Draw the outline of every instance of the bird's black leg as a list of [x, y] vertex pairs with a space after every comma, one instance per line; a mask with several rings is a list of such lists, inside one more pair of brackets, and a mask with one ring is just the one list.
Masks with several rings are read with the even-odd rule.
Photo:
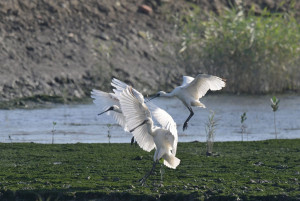
[[146, 180], [153, 172], [155, 168], [157, 163], [158, 163], [158, 161], [154, 161], [153, 164], [153, 165], [150, 171], [146, 174], [145, 175], [142, 179], [139, 180], [139, 181], [141, 184], [143, 186]]
[[188, 123], [191, 118], [194, 114], [194, 113], [191, 107], [186, 107], [189, 109], [190, 113], [189, 117], [188, 117], [184, 123], [183, 127], [183, 131], [185, 131], [187, 129], [188, 125]]
[[131, 141], [131, 145], [133, 145], [135, 140], [134, 141], [134, 137], [132, 137]]

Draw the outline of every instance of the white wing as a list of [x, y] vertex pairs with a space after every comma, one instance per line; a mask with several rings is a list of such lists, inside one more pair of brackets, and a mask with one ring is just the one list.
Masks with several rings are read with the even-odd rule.
[[[123, 113], [125, 116], [127, 125], [130, 130], [141, 124], [145, 119], [150, 118], [151, 118], [151, 115], [148, 109], [148, 108], [144, 102], [140, 102], [132, 92], [132, 87], [128, 87], [120, 94], [119, 98]], [[149, 133], [147, 128], [148, 124], [144, 124], [144, 125], [139, 127], [135, 129], [132, 133], [135, 139], [139, 145], [142, 149], [149, 152], [154, 148], [155, 148], [155, 144], [153, 138]]]
[[117, 96], [118, 95], [121, 93], [122, 93], [122, 91], [126, 89], [129, 85], [128, 85], [125, 83], [115, 78], [113, 78], [111, 84], [114, 88], [115, 86], [115, 89], [113, 90]]
[[213, 91], [222, 89], [226, 84], [222, 79], [216, 76], [209, 75], [205, 74], [198, 74], [197, 76], [191, 83], [184, 86], [183, 86], [190, 95], [194, 98], [198, 100], [206, 94], [208, 90], [212, 90]]
[[177, 152], [178, 137], [176, 124], [173, 120], [173, 122], [169, 122], [166, 127], [167, 131], [168, 129], [174, 137], [173, 145], [172, 150], [172, 154], [175, 156]]
[[[123, 91], [124, 90], [128, 87], [130, 87], [130, 85], [128, 85], [125, 83], [115, 78], [114, 77], [111, 83], [112, 86], [116, 88], [113, 90], [116, 95], [119, 96]], [[131, 89], [133, 94], [140, 102], [144, 102], [144, 98], [142, 94], [135, 89], [133, 88]]]
[[125, 116], [124, 117], [123, 113], [113, 112], [115, 111], [109, 111], [108, 114], [112, 116], [117, 123], [125, 130], [123, 131], [129, 132], [129, 129], [128, 129]]
[[147, 105], [148, 105], [152, 115], [162, 127], [163, 128], [170, 131], [174, 139], [170, 138], [170, 142], [173, 142], [172, 150], [172, 154], [175, 156], [176, 155], [178, 139], [177, 129], [176, 124], [172, 117], [164, 110], [156, 106], [155, 104], [148, 102]]
[[[118, 99], [116, 95], [112, 93], [107, 93], [99, 90], [93, 89], [91, 92], [91, 98], [93, 98], [93, 103], [99, 108], [104, 111], [106, 110], [113, 105], [118, 105], [116, 106], [120, 107], [120, 104]], [[112, 111], [109, 111], [107, 114], [112, 116], [118, 124], [122, 126], [125, 131], [128, 131], [126, 124], [125, 116], [121, 113]]]
[[110, 106], [115, 105], [119, 106], [120, 107], [119, 101], [116, 95], [112, 93], [109, 93], [94, 89], [91, 92], [91, 98], [93, 99], [93, 103], [99, 108], [103, 110], [108, 109]]
[[191, 83], [194, 79], [193, 77], [187, 76], [183, 76], [183, 81], [181, 85], [182, 87], [186, 85], [187, 84]]

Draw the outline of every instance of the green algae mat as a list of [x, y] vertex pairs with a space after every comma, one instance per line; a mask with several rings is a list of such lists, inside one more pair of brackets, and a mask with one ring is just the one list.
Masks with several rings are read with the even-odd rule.
[[123, 200], [300, 200], [300, 139], [291, 140], [273, 140], [250, 142], [214, 142], [213, 156], [206, 156], [206, 144], [198, 142], [179, 143], [177, 157], [181, 159], [181, 163], [175, 171], [164, 166], [158, 165], [154, 174], [149, 177], [145, 186], [141, 186], [138, 181], [142, 178], [145, 173], [151, 169], [154, 152], [145, 152], [138, 147], [127, 144], [64, 144], [0, 143], [0, 200]]

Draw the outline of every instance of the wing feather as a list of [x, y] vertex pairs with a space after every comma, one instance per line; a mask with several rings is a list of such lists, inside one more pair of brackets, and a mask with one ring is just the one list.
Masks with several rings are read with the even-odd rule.
[[127, 84], [115, 78], [113, 78], [111, 84], [111, 85], [121, 92], [127, 88], [129, 86]]
[[[93, 102], [97, 107], [102, 109], [103, 111], [107, 109], [113, 105], [116, 105], [120, 107], [120, 104], [118, 99], [116, 95], [112, 93], [107, 93], [99, 90], [93, 89], [91, 92], [91, 97], [93, 98]], [[109, 111], [107, 114], [113, 117], [113, 118], [118, 124], [122, 126], [123, 129], [127, 132], [128, 132], [128, 129], [126, 125], [126, 121], [125, 116], [121, 113], [113, 111]]]
[[194, 98], [198, 100], [206, 94], [208, 90], [210, 90], [214, 91], [222, 89], [226, 84], [224, 80], [223, 82], [223, 79], [216, 76], [204, 74], [198, 74], [196, 78], [189, 84], [184, 86], [184, 87], [189, 94], [190, 95]]
[[190, 83], [195, 79], [193, 77], [189, 76], [183, 76], [183, 81], [181, 85], [181, 86], [185, 86], [185, 85]]
[[124, 117], [123, 113], [120, 113], [111, 111], [109, 112], [110, 114], [113, 118], [124, 130], [124, 131], [129, 132], [129, 130], [127, 126], [125, 116]]
[[162, 127], [164, 129], [169, 130], [172, 135], [171, 139], [167, 136], [166, 136], [168, 140], [172, 144], [172, 153], [174, 156], [176, 155], [178, 139], [178, 136], [176, 123], [170, 115], [164, 110], [158, 107], [154, 104], [150, 102], [147, 103], [152, 115], [156, 120]]
[[[119, 94], [123, 92], [127, 87], [131, 87], [130, 86], [123, 82], [115, 78], [113, 78], [111, 84], [111, 85], [116, 88], [112, 90], [115, 92], [114, 93], [118, 96], [119, 96]], [[133, 88], [131, 88], [133, 94], [140, 102], [144, 102], [144, 98], [142, 94], [135, 89]]]
[[[134, 128], [138, 125], [142, 123], [145, 119], [150, 118], [151, 118], [151, 116], [148, 108], [144, 102], [141, 102], [133, 95], [131, 87], [127, 87], [120, 95], [119, 98], [123, 113], [125, 115], [128, 128], [130, 130]], [[144, 125], [139, 127], [132, 132], [133, 135], [135, 139], [139, 145], [142, 149], [149, 152], [156, 147], [153, 138], [150, 134], [149, 134], [146, 123]]]
[[91, 98], [93, 99], [93, 103], [99, 108], [103, 109], [104, 110], [108, 108], [113, 105], [116, 105], [120, 107], [119, 101], [116, 95], [112, 93], [109, 93], [94, 89], [91, 92]]

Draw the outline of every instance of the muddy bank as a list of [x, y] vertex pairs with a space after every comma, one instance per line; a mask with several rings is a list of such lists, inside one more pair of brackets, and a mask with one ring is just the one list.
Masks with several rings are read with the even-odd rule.
[[[178, 62], [178, 57], [175, 45], [180, 39], [177, 33], [177, 29], [174, 19], [177, 13], [184, 12], [186, 8], [190, 7], [190, 2], [197, 3], [206, 12], [217, 12], [233, 4], [226, 0], [214, 1], [198, 1], [144, 0], [113, 1], [109, 0], [99, 1], [93, 0], [86, 2], [77, 0], [71, 1], [58, 0], [54, 1], [26, 0], [22, 1], [14, 0], [0, 2], [0, 59], [1, 63], [0, 74], [0, 102], [16, 100], [16, 105], [22, 105], [28, 98], [34, 100], [37, 96], [40, 102], [58, 100], [62, 102], [80, 100], [89, 96], [90, 90], [94, 88], [109, 90], [111, 77], [117, 77], [126, 82], [134, 85], [137, 89], [146, 94], [150, 94], [159, 89], [167, 90], [181, 82], [181, 77], [186, 71], [184, 64]], [[280, 4], [276, 1], [264, 0], [251, 1], [255, 6], [258, 13], [265, 7], [277, 10]], [[246, 1], [246, 6], [250, 7], [250, 1]], [[147, 5], [146, 9], [141, 8], [142, 5]]]

